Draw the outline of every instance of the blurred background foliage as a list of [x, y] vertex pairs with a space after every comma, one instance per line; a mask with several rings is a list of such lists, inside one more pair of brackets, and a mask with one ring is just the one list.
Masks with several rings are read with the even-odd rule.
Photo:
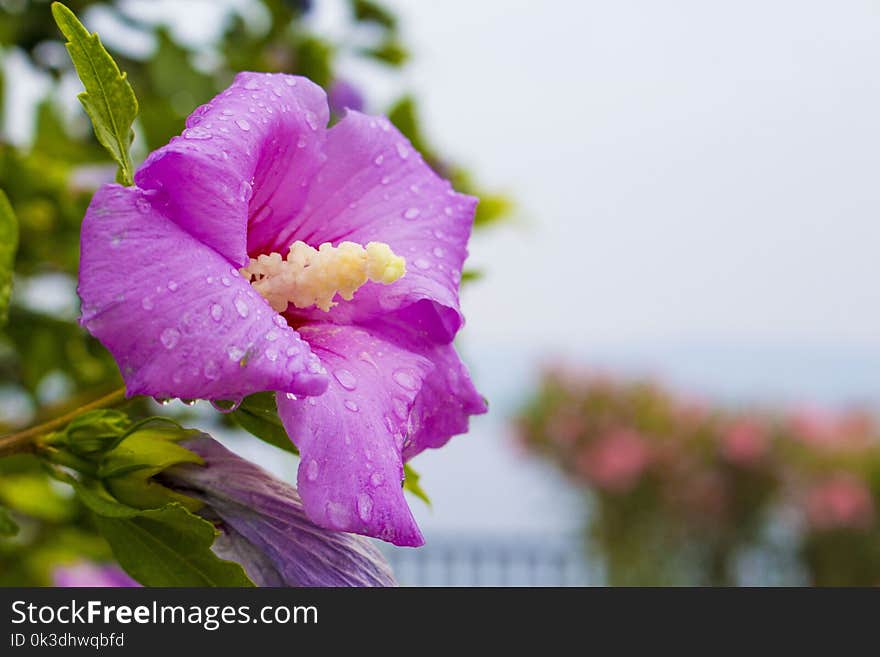
[[[559, 467], [589, 501], [584, 523], [591, 554], [603, 559], [608, 583], [626, 585], [715, 585], [766, 584], [771, 576], [818, 585], [879, 585], [880, 573], [880, 426], [867, 411], [857, 408], [833, 413], [814, 407], [785, 410], [719, 407], [678, 395], [653, 382], [617, 379], [590, 372], [560, 368], [548, 370], [538, 390], [516, 421], [519, 439], [529, 452]], [[749, 572], [749, 560], [757, 566], [757, 575]]]
[[[74, 293], [78, 261], [79, 225], [94, 189], [112, 179], [115, 168], [93, 136], [88, 120], [74, 98], [80, 87], [51, 16], [49, 0], [0, 0], [0, 112], [8, 129], [12, 81], [4, 79], [13, 68], [42, 81], [43, 94], [35, 106], [31, 139], [13, 139], [7, 128], [0, 138], [0, 188], [6, 191], [20, 223], [20, 244], [16, 262], [14, 294], [8, 323], [0, 332], [0, 434], [59, 415], [122, 385], [116, 366], [109, 354], [77, 325], [78, 304]], [[66, 3], [89, 27], [96, 14], [151, 40], [154, 46], [143, 56], [113, 46], [126, 38], [99, 32], [112, 55], [127, 74], [140, 102], [134, 153], [137, 161], [182, 131], [186, 115], [227, 86], [240, 70], [287, 72], [306, 76], [333, 92], [348, 91], [351, 106], [361, 101], [358, 86], [337, 78], [336, 65], [341, 53], [373, 62], [388, 76], [397, 75], [409, 56], [394, 14], [372, 0], [350, 0], [348, 17], [350, 41], [332, 42], [311, 32], [303, 20], [313, 8], [309, 0], [255, 0], [229, 7], [222, 30], [211, 48], [195, 52], [173, 35], [174, 14], [145, 21], [130, 2], [71, 0]], [[32, 458], [21, 456], [0, 460], [0, 585], [44, 585], [50, 583], [52, 567], [83, 559], [102, 561], [111, 558], [106, 543], [96, 534], [84, 510], [65, 487], [56, 485]], [[462, 191], [481, 197], [476, 224], [479, 229], [503, 218], [511, 208], [507, 198], [481, 190], [466, 170], [441, 156], [430, 144], [429, 131], [420, 125], [417, 100], [406, 94], [384, 110], [437, 171]], [[136, 418], [150, 412], [146, 400], [130, 402], [128, 413]], [[3, 538], [4, 526], [12, 521], [22, 529], [14, 538]], [[14, 58], [26, 65], [9, 66]]]

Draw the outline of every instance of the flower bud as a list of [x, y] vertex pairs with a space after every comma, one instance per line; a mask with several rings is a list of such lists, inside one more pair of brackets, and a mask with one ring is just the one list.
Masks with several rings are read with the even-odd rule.
[[367, 539], [351, 534], [324, 529], [313, 524], [306, 515], [300, 498], [295, 488], [277, 479], [257, 466], [237, 456], [212, 439], [203, 435], [182, 444], [202, 457], [204, 466], [184, 462], [166, 470], [160, 477], [165, 485], [182, 494], [196, 498], [204, 503], [201, 515], [216, 522], [221, 533], [215, 541], [213, 548], [219, 557], [240, 562], [250, 578], [260, 586], [396, 586], [389, 566], [381, 554]]

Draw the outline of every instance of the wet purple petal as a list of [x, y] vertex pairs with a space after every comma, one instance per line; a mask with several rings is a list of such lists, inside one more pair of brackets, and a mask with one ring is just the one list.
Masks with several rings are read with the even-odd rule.
[[239, 73], [231, 87], [195, 111], [187, 120], [187, 129], [167, 145], [153, 152], [135, 175], [138, 187], [158, 192], [164, 213], [191, 234], [239, 266], [247, 265], [247, 253], [259, 253], [300, 208], [307, 192], [306, 185], [321, 162], [320, 152], [329, 115], [324, 91], [308, 79], [280, 74]]
[[458, 355], [452, 344], [433, 346], [425, 354], [435, 367], [424, 381], [411, 411], [410, 424], [412, 429], [404, 450], [404, 460], [409, 460], [426, 449], [442, 447], [454, 436], [466, 433], [469, 427], [469, 416], [486, 413], [488, 408], [484, 399], [475, 388], [467, 368]]
[[[438, 341], [449, 342], [463, 323], [459, 307], [458, 290], [477, 199], [454, 192], [449, 182], [438, 177], [404, 137], [385, 119], [348, 111], [344, 119], [328, 131], [324, 149], [327, 159], [312, 181], [306, 203], [277, 236], [271, 250], [285, 253], [292, 241], [301, 240], [313, 245], [348, 240], [364, 244], [374, 240], [384, 242], [407, 260], [407, 275], [392, 285], [369, 283], [359, 290], [352, 301], [341, 303], [330, 311], [330, 320], [339, 323], [362, 322], [396, 312], [419, 323]], [[318, 310], [296, 311], [296, 315], [325, 322], [328, 317]]]
[[301, 326], [300, 331], [331, 374], [328, 390], [319, 400], [291, 399], [282, 393], [277, 396], [278, 411], [285, 427], [301, 454], [298, 487], [311, 520], [325, 527], [370, 535], [400, 545], [421, 545], [423, 540], [404, 498], [401, 483], [403, 479], [402, 454], [411, 409], [423, 381], [433, 368], [429, 360], [357, 327], [326, 324]]
[[82, 226], [79, 294], [82, 301], [82, 324], [112, 352], [118, 363], [130, 395], [143, 394], [162, 397], [233, 398], [264, 390], [279, 390], [305, 394], [321, 394], [327, 381], [309, 347], [267, 304], [220, 254], [206, 247], [155, 210], [152, 193], [111, 184], [96, 192]]

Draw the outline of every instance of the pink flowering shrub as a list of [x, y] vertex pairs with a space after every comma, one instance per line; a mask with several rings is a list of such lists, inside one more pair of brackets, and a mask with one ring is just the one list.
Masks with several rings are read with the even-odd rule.
[[588, 493], [588, 535], [601, 554], [610, 584], [737, 584], [737, 560], [748, 550], [777, 553], [771, 539], [779, 517], [790, 519], [784, 530], [795, 536], [796, 546], [785, 553], [789, 569], [800, 568], [816, 584], [875, 584], [880, 582], [880, 526], [876, 512], [880, 499], [880, 429], [866, 411], [835, 412], [808, 407], [788, 412], [720, 408], [700, 400], [678, 396], [651, 382], [616, 381], [605, 375], [551, 369], [517, 420], [519, 439], [528, 450], [558, 465], [571, 481]]

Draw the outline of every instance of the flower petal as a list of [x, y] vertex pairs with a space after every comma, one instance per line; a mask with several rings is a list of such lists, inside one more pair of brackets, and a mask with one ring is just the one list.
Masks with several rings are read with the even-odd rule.
[[410, 418], [411, 432], [407, 439], [403, 453], [406, 462], [426, 449], [442, 447], [454, 436], [466, 433], [469, 429], [469, 416], [487, 413], [487, 403], [475, 388], [467, 368], [458, 355], [453, 345], [442, 345], [426, 346], [426, 351], [421, 353], [429, 358], [436, 368], [425, 379], [413, 406]]
[[279, 74], [246, 73], [239, 73], [228, 89], [195, 111], [187, 120], [187, 129], [167, 145], [153, 152], [136, 174], [135, 181], [140, 188], [159, 191], [164, 213], [193, 236], [212, 247], [238, 266], [246, 266], [249, 253], [259, 253], [299, 209], [305, 200], [306, 186], [320, 163], [320, 152], [329, 115], [325, 94], [322, 89], [305, 78]]
[[[456, 193], [449, 183], [435, 174], [411, 145], [386, 119], [349, 111], [341, 121], [328, 131], [324, 149], [326, 160], [311, 183], [307, 200], [301, 211], [280, 233], [271, 250], [285, 253], [292, 241], [301, 240], [315, 246], [325, 242], [337, 243], [347, 240], [365, 244], [371, 241], [385, 242], [407, 259], [407, 273], [402, 279], [386, 287], [372, 282], [360, 288], [351, 302], [340, 302], [330, 313], [330, 320], [339, 323], [361, 322], [399, 311], [420, 324], [437, 341], [449, 342], [463, 323], [459, 307], [458, 290], [477, 199]], [[317, 321], [328, 321], [322, 310], [300, 311], [295, 314]]]
[[79, 294], [82, 300], [82, 324], [110, 350], [120, 367], [129, 395], [143, 394], [161, 397], [206, 398], [233, 398], [264, 390], [280, 390], [300, 394], [321, 394], [328, 379], [306, 343], [266, 303], [227, 260], [161, 214], [154, 205], [155, 193], [108, 184], [93, 197], [82, 226]]
[[426, 358], [381, 339], [361, 328], [326, 324], [311, 324], [300, 327], [301, 333], [332, 374], [328, 389], [318, 402], [308, 399], [293, 399], [283, 394], [277, 396], [278, 411], [286, 430], [300, 450], [298, 488], [310, 518], [321, 526], [373, 536], [400, 545], [421, 545], [423, 540], [405, 500], [401, 486], [403, 473], [401, 453], [411, 408], [423, 381], [434, 367]]
[[298, 493], [292, 486], [275, 478], [257, 466], [243, 459], [207, 436], [187, 441], [183, 445], [203, 457], [205, 466], [177, 466], [162, 473], [163, 482], [206, 503], [205, 513], [222, 521], [221, 534], [211, 548], [220, 556], [240, 562], [253, 581], [260, 586], [392, 586], [397, 585], [386, 560], [366, 538], [319, 528], [307, 517]]

